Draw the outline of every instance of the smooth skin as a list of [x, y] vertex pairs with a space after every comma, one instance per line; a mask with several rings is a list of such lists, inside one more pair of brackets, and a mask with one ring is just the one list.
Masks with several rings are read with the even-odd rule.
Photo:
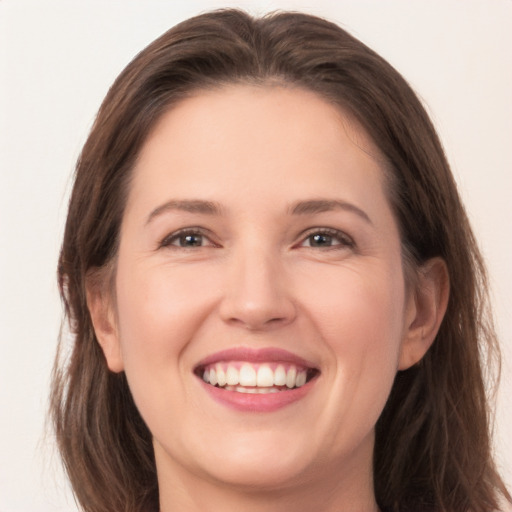
[[[125, 371], [136, 403], [153, 436], [162, 511], [327, 511], [361, 512], [378, 510], [373, 491], [372, 462], [375, 424], [383, 408], [397, 372], [418, 362], [433, 342], [446, 308], [449, 285], [444, 261], [435, 258], [417, 270], [414, 284], [405, 282], [398, 227], [387, 198], [385, 173], [377, 150], [355, 121], [310, 91], [284, 86], [234, 85], [200, 93], [179, 103], [163, 116], [146, 141], [135, 168], [122, 224], [119, 252], [115, 264], [115, 289], [89, 284], [88, 300], [96, 332], [111, 371]], [[283, 348], [315, 364], [321, 373], [305, 397], [272, 413], [233, 410], [212, 399], [193, 371], [200, 360], [215, 352], [235, 347]]]

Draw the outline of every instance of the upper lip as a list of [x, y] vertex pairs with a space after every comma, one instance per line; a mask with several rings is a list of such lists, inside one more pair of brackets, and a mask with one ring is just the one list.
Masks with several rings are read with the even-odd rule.
[[290, 363], [310, 369], [318, 369], [314, 364], [295, 354], [283, 349], [269, 347], [256, 349], [248, 347], [236, 347], [216, 352], [202, 359], [196, 366], [197, 368], [223, 361], [241, 361], [257, 363], [270, 362], [285, 362]]

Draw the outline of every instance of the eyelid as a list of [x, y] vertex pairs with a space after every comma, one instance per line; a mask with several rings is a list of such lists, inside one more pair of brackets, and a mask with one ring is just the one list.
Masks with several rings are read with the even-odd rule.
[[158, 243], [158, 248], [165, 248], [188, 249], [192, 249], [195, 247], [184, 248], [186, 247], [180, 247], [171, 243], [179, 238], [179, 237], [187, 235], [199, 235], [207, 239], [210, 243], [206, 247], [212, 246], [215, 247], [220, 247], [213, 239], [212, 233], [208, 230], [204, 228], [196, 226], [192, 226], [179, 229], [168, 234]]
[[[330, 250], [328, 249], [351, 248], [355, 248], [356, 244], [353, 238], [345, 232], [341, 230], [333, 228], [325, 227], [314, 227], [307, 230], [300, 235], [300, 241], [298, 245], [300, 247], [304, 247], [304, 243], [307, 239], [313, 235], [318, 234], [323, 234], [338, 239], [341, 243], [332, 246], [328, 246], [323, 248], [319, 247], [311, 247], [316, 249]], [[312, 246], [305, 246], [310, 247]]]
[[[319, 247], [310, 247], [314, 249], [322, 249], [324, 250], [357, 247], [354, 239], [344, 231], [338, 229], [327, 227], [322, 227], [318, 226], [306, 230], [299, 235], [299, 241], [294, 247], [309, 247], [303, 245], [307, 239], [313, 235], [318, 234], [326, 235], [337, 239], [341, 243], [331, 246], [327, 246], [323, 248]], [[210, 230], [197, 226], [183, 227], [164, 236], [158, 244], [158, 248], [166, 248], [173, 247], [179, 249], [193, 249], [193, 246], [188, 248], [184, 247], [180, 247], [172, 243], [180, 237], [188, 235], [198, 235], [207, 239], [209, 243], [206, 247], [221, 247], [214, 239], [213, 235]], [[199, 246], [198, 248], [206, 246]]]

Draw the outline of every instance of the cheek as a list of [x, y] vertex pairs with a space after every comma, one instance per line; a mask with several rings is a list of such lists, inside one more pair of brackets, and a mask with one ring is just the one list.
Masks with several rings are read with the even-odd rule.
[[310, 312], [310, 317], [336, 362], [337, 372], [336, 378], [346, 386], [348, 381], [351, 386], [379, 388], [386, 390], [387, 384], [391, 385], [397, 370], [400, 347], [404, 332], [404, 289], [401, 268], [374, 268], [365, 265], [364, 271], [354, 268], [346, 268], [338, 272], [333, 272], [319, 280], [330, 284], [323, 289], [310, 290], [306, 307]]
[[397, 371], [400, 346], [403, 334], [403, 307], [404, 293], [400, 277], [393, 277], [393, 272], [375, 272], [361, 273], [355, 271], [338, 274], [337, 279], [332, 274], [329, 289], [309, 295], [310, 317], [313, 321], [323, 343], [331, 354], [334, 365], [326, 365], [326, 380], [331, 384], [327, 408], [331, 427], [326, 431], [332, 447], [357, 445], [372, 431], [386, 403]]
[[121, 345], [122, 355], [128, 378], [135, 368], [137, 373], [147, 372], [154, 380], [158, 375], [158, 368], [176, 370], [180, 362], [179, 355], [193, 337], [198, 327], [208, 313], [211, 300], [208, 296], [208, 287], [204, 277], [185, 272], [180, 272], [177, 268], [153, 267], [143, 266], [139, 268], [135, 265], [128, 268], [119, 268], [117, 280], [117, 309], [119, 338]]
[[211, 301], [205, 286], [198, 290], [200, 276], [193, 277], [190, 273], [178, 272], [171, 268], [129, 265], [119, 266], [116, 286], [117, 300], [118, 333], [125, 373], [135, 402], [143, 418], [156, 437], [165, 437], [166, 428], [182, 420], [188, 410], [187, 403], [191, 401], [184, 383], [186, 374], [190, 372], [182, 356], [208, 312]]

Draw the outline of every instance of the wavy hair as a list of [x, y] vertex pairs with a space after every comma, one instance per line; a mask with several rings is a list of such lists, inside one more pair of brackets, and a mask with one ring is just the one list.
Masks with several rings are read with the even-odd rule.
[[58, 281], [71, 335], [61, 337], [51, 389], [51, 416], [62, 458], [78, 501], [85, 512], [158, 510], [158, 489], [151, 434], [136, 409], [124, 374], [111, 373], [96, 339], [86, 301], [85, 278], [93, 269], [108, 269], [116, 259], [122, 217], [133, 165], [152, 127], [170, 107], [194, 92], [233, 83], [267, 84], [274, 83], [288, 84], [310, 90], [354, 116], [380, 150], [390, 175], [390, 199], [400, 230], [404, 256], [414, 267], [437, 255], [446, 262], [452, 287], [447, 312], [434, 344], [419, 364], [397, 374], [388, 402], [377, 424], [374, 457], [374, 484], [378, 505], [387, 511], [486, 512], [497, 508], [497, 494], [510, 498], [494, 466], [490, 440], [490, 410], [486, 387], [499, 372], [484, 377], [483, 369], [499, 367], [499, 353], [487, 300], [487, 281], [485, 268], [438, 137], [420, 101], [401, 75], [380, 56], [335, 24], [320, 18], [300, 13], [278, 12], [257, 19], [240, 10], [220, 10], [196, 16], [172, 28], [136, 56], [115, 81], [103, 102], [77, 163], [58, 269]]

